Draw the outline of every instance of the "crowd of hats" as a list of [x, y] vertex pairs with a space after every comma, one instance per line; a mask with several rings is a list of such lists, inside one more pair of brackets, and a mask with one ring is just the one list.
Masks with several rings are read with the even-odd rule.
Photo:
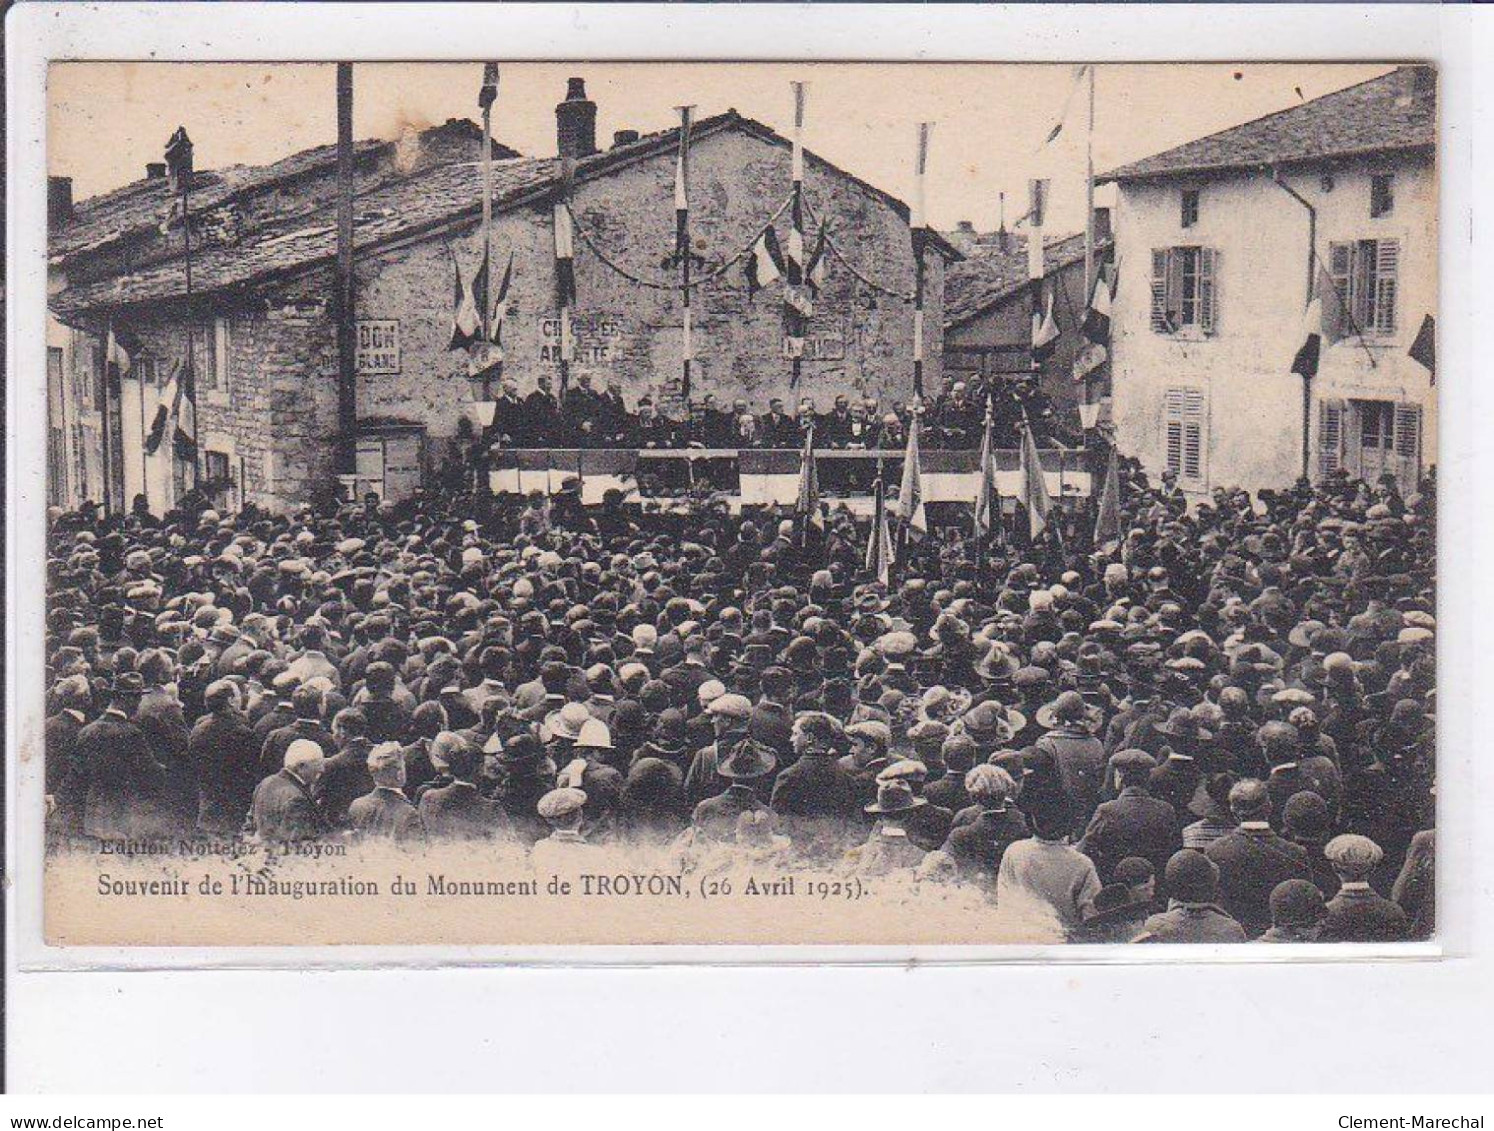
[[[1140, 775], [1187, 820], [1231, 821], [1231, 789], [1320, 756], [1333, 765], [1336, 797], [1281, 798], [1269, 821], [1324, 841], [1348, 833], [1376, 876], [1399, 865], [1413, 833], [1432, 824], [1434, 676], [1434, 496], [1429, 483], [1408, 504], [1389, 482], [1373, 486], [1339, 477], [1284, 492], [1219, 491], [1199, 501], [1150, 485], [1133, 470], [1123, 488], [1126, 536], [1115, 550], [1047, 545], [1038, 551], [931, 541], [911, 546], [891, 587], [864, 573], [865, 523], [840, 510], [806, 537], [786, 516], [707, 505], [677, 513], [544, 507], [454, 494], [423, 494], [398, 507], [367, 505], [275, 515], [252, 509], [105, 517], [93, 512], [51, 513], [47, 562], [49, 710], [95, 719], [113, 698], [128, 707], [145, 696], [177, 702], [187, 731], [219, 705], [257, 721], [307, 690], [329, 735], [340, 712], [392, 701], [411, 793], [443, 776], [456, 746], [480, 753], [478, 783], [534, 839], [579, 813], [581, 832], [597, 844], [647, 828], [687, 833], [700, 802], [747, 789], [771, 812], [775, 783], [805, 757], [832, 755], [856, 788], [854, 814], [839, 801], [824, 809], [844, 826], [834, 852], [864, 841], [876, 822], [916, 815], [922, 852], [942, 853], [950, 831], [988, 807], [1016, 806], [1034, 827], [1077, 834], [1120, 777]], [[1095, 735], [1110, 759], [1105, 782], [1088, 795], [1061, 780], [1045, 735]], [[168, 779], [193, 781], [183, 732], [164, 736], [154, 754]], [[1160, 884], [1200, 890], [1198, 863], [1154, 868]], [[1113, 862], [1100, 870], [1110, 904], [1125, 881]], [[198, 817], [189, 788], [176, 820], [189, 828]], [[960, 862], [930, 873], [987, 881]]]

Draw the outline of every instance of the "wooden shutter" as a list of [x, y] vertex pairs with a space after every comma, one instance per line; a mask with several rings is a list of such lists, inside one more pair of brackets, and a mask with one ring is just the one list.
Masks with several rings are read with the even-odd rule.
[[1199, 389], [1176, 387], [1167, 390], [1164, 401], [1164, 426], [1166, 467], [1183, 479], [1200, 481], [1205, 477], [1207, 420], [1207, 401], [1205, 392]]
[[1206, 401], [1202, 390], [1190, 389], [1185, 391], [1184, 410], [1182, 477], [1201, 481], [1204, 477], [1206, 414]]
[[[1345, 242], [1330, 243], [1330, 265], [1329, 270], [1339, 301], [1338, 312], [1354, 311], [1354, 284], [1353, 280], [1354, 244]], [[1344, 321], [1340, 316], [1339, 321]], [[1348, 330], [1346, 325], [1344, 331]]]
[[1416, 404], [1399, 403], [1394, 406], [1394, 448], [1398, 456], [1406, 460], [1414, 466], [1419, 466], [1420, 460], [1421, 426], [1421, 406]]
[[1167, 389], [1164, 402], [1164, 425], [1166, 466], [1168, 470], [1181, 476], [1184, 462], [1184, 418], [1185, 390], [1180, 388]]
[[1382, 239], [1375, 242], [1375, 286], [1373, 298], [1372, 325], [1374, 332], [1382, 334], [1394, 334], [1396, 327], [1396, 304], [1399, 251], [1399, 241], [1395, 239]]
[[1167, 315], [1168, 307], [1167, 303], [1168, 253], [1166, 249], [1152, 249], [1151, 307], [1150, 317], [1151, 329], [1156, 332], [1165, 333], [1170, 331]]
[[1341, 468], [1343, 460], [1343, 438], [1344, 404], [1338, 400], [1325, 400], [1320, 403], [1319, 440], [1319, 470], [1321, 476], [1326, 477]]
[[1199, 323], [1202, 330], [1206, 333], [1214, 333], [1217, 326], [1217, 284], [1218, 252], [1211, 248], [1201, 248], [1199, 252], [1199, 279], [1198, 283]]

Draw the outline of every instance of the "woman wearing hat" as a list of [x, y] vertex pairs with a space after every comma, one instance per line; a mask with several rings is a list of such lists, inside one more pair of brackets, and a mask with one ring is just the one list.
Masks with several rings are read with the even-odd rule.
[[1105, 745], [1094, 735], [1101, 721], [1099, 712], [1089, 706], [1078, 691], [1068, 690], [1036, 711], [1036, 724], [1047, 732], [1035, 744], [1037, 750], [1051, 753], [1073, 818], [1075, 835], [1081, 834], [1100, 799], [1106, 762]]

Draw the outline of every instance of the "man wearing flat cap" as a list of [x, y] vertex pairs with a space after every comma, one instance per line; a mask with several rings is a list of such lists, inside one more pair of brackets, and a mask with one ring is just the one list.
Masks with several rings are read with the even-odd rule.
[[1399, 905], [1375, 892], [1369, 882], [1369, 877], [1383, 859], [1383, 851], [1373, 840], [1360, 834], [1348, 833], [1333, 837], [1325, 847], [1325, 855], [1341, 881], [1339, 891], [1328, 903], [1320, 940], [1326, 942], [1396, 942], [1406, 939], [1409, 925], [1405, 913]]

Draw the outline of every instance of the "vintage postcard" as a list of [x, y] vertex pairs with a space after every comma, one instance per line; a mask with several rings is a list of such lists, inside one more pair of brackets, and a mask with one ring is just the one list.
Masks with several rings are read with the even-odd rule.
[[45, 703], [45, 941], [54, 947], [411, 944], [534, 946], [665, 944], [1027, 945], [1405, 943], [1435, 935], [1438, 70], [1417, 60], [1281, 64], [548, 63], [477, 60], [467, 63], [52, 62], [47, 77], [47, 333], [26, 373], [46, 382]]

